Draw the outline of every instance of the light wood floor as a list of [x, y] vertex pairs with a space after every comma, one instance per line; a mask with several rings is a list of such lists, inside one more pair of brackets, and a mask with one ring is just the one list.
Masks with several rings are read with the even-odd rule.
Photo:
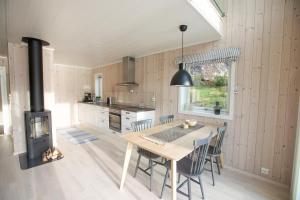
[[[99, 138], [99, 140], [80, 145], [74, 145], [63, 137], [58, 134], [58, 148], [64, 153], [65, 158], [59, 161], [40, 166], [35, 168], [23, 171], [19, 166], [18, 157], [12, 155], [12, 142], [10, 138], [5, 136], [0, 136], [0, 200], [40, 199], [59, 200], [68, 199], [72, 200], [81, 199], [98, 199], [102, 200], [115, 199], [129, 200], [136, 199], [158, 199], [162, 184], [165, 169], [160, 166], [156, 167], [154, 181], [154, 187], [152, 193], [148, 189], [149, 179], [143, 173], [139, 172], [136, 178], [132, 177], [137, 157], [136, 151], [133, 153], [129, 168], [129, 174], [126, 180], [124, 189], [120, 192], [119, 185], [126, 145], [118, 136], [111, 133], [101, 133], [98, 131], [93, 131]], [[211, 200], [244, 200], [289, 199], [289, 193], [288, 188], [279, 187], [271, 184], [227, 169], [223, 169], [221, 176], [216, 175], [216, 187], [212, 186], [211, 176], [209, 172], [205, 172], [203, 178], [206, 199]], [[200, 199], [200, 189], [198, 185], [192, 183], [192, 199]], [[170, 189], [166, 188], [164, 199], [170, 199], [171, 195]], [[179, 199], [188, 199], [179, 194]], [[142, 163], [146, 165], [146, 159]]]

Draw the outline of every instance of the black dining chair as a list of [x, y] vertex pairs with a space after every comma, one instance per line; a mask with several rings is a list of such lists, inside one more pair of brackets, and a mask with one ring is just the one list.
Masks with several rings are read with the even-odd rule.
[[174, 118], [174, 115], [164, 115], [166, 116], [161, 116], [160, 119], [160, 123], [162, 124], [166, 124], [172, 122], [173, 122]]
[[[138, 147], [137, 151], [139, 155], [138, 158], [134, 174], [134, 177], [136, 177], [137, 171], [140, 170], [149, 176], [150, 176], [150, 192], [152, 189], [152, 185], [153, 169], [156, 164], [162, 164], [157, 161], [154, 160], [162, 157], [144, 149]], [[147, 120], [142, 120], [134, 122], [133, 121], [131, 125], [134, 132], [142, 131], [148, 129], [152, 127], [152, 120], [150, 119], [145, 119]], [[148, 168], [144, 169], [139, 166], [140, 165], [140, 161], [142, 156], [149, 160], [148, 164]], [[151, 170], [150, 171], [150, 172], [147, 171]]]
[[[212, 137], [212, 132], [207, 138], [195, 140], [194, 143], [194, 149], [192, 153], [177, 162], [177, 173], [178, 173], [186, 178], [177, 188], [177, 192], [185, 196], [190, 200], [191, 198], [191, 181], [192, 181], [200, 185], [202, 196], [204, 199], [204, 192], [202, 183], [201, 178], [201, 174], [202, 174], [204, 170], [204, 166], [210, 141]], [[166, 165], [167, 170], [166, 172], [162, 188], [160, 198], [162, 198], [165, 186], [171, 187], [170, 186], [165, 184], [168, 178], [170, 169], [171, 167], [171, 162], [167, 160]], [[180, 188], [182, 188], [187, 182], [188, 189], [188, 193], [184, 193]]]
[[218, 165], [217, 166], [219, 176], [220, 174], [220, 162], [219, 164], [221, 154], [222, 152], [221, 150], [225, 133], [226, 133], [227, 127], [227, 123], [225, 122], [223, 126], [218, 128], [217, 131], [217, 135], [213, 138], [212, 143], [214, 144], [210, 144], [207, 155], [206, 162], [210, 162], [210, 170], [208, 169], [211, 173], [212, 174], [213, 186], [215, 186], [214, 172], [213, 165], [214, 164]]

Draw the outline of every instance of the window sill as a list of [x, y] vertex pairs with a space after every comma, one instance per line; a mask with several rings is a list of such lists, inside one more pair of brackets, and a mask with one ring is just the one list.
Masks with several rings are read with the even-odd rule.
[[221, 119], [228, 120], [232, 120], [232, 116], [229, 114], [225, 115], [227, 114], [214, 115], [216, 114], [209, 112], [203, 112], [189, 111], [185, 111], [179, 110], [179, 114], [191, 115], [205, 117], [212, 118]]

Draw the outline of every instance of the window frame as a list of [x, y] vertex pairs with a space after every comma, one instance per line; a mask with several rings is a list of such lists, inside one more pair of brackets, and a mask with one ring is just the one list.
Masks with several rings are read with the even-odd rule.
[[234, 97], [236, 92], [235, 91], [235, 82], [236, 66], [236, 62], [231, 62], [229, 73], [229, 83], [230, 87], [229, 98], [229, 113], [227, 114], [222, 114], [222, 111], [220, 115], [216, 115], [212, 112], [202, 111], [187, 111], [182, 109], [184, 102], [183, 104], [183, 99], [184, 87], [180, 87], [178, 93], [178, 113], [180, 114], [191, 115], [196, 116], [213, 118], [220, 119], [231, 120], [233, 119], [234, 109]]
[[95, 98], [96, 96], [96, 82], [99, 77], [101, 77], [102, 80], [101, 81], [100, 97], [103, 98], [103, 74], [102, 73], [98, 73], [94, 75], [94, 88]]

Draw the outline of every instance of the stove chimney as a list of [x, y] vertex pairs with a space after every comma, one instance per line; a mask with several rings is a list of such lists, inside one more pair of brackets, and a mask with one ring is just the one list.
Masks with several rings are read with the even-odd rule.
[[26, 43], [28, 43], [28, 47], [29, 67], [29, 74], [30, 96], [30, 104], [31, 112], [40, 112], [44, 111], [44, 101], [43, 80], [43, 61], [42, 46], [47, 46], [50, 44], [47, 42], [36, 38], [26, 37], [22, 37], [22, 41]]

